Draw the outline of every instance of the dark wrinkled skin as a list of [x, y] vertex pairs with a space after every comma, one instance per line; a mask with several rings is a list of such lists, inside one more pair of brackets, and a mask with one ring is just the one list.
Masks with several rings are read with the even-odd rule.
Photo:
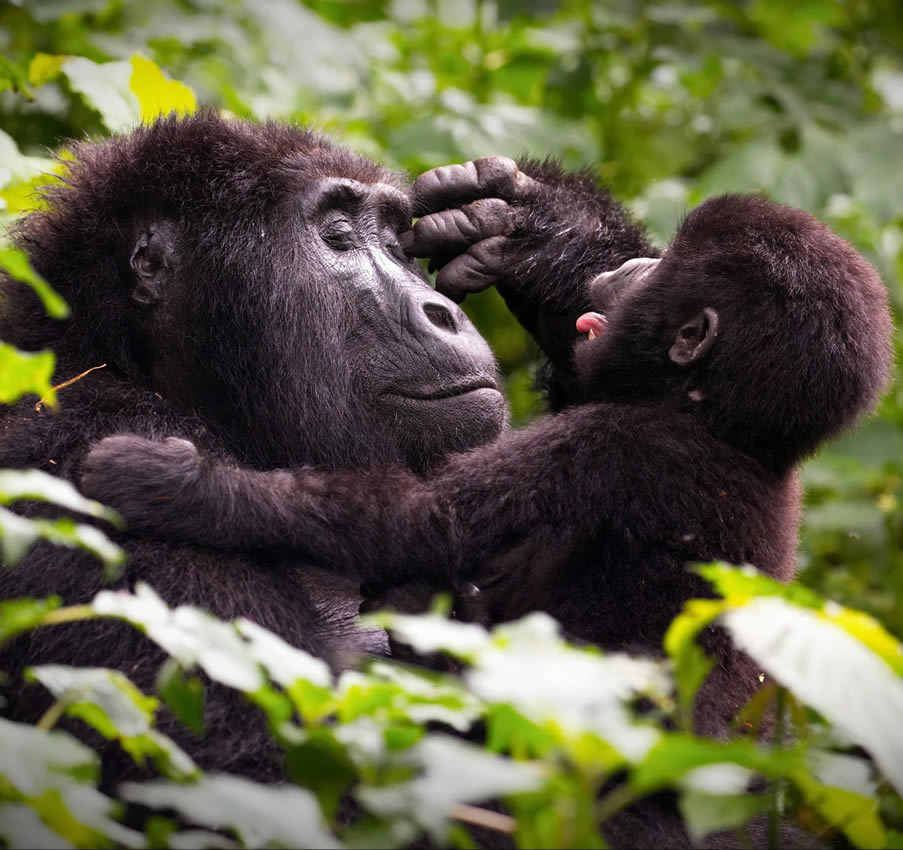
[[[549, 356], [548, 387], [555, 416], [454, 457], [422, 479], [397, 466], [371, 471], [253, 470], [212, 460], [186, 443], [155, 443], [122, 434], [94, 446], [81, 485], [123, 510], [133, 528], [231, 550], [295, 554], [366, 582], [372, 593], [414, 609], [432, 589], [478, 585], [477, 617], [493, 623], [542, 608], [560, 620], [570, 636], [613, 649], [659, 653], [664, 630], [685, 599], [710, 593], [704, 583], [683, 569], [687, 562], [721, 559], [754, 565], [783, 581], [793, 574], [799, 505], [796, 465], [805, 457], [872, 407], [888, 376], [890, 327], [885, 290], [872, 269], [847, 245], [808, 215], [754, 198], [729, 197], [710, 201], [688, 217], [661, 262], [614, 263], [620, 245], [631, 243], [633, 256], [652, 253], [638, 235], [606, 196], [581, 179], [497, 159], [429, 171], [415, 183], [416, 210], [425, 215], [401, 241], [408, 253], [429, 257], [441, 268], [436, 285], [455, 300], [494, 284]], [[758, 669], [712, 630], [704, 642], [720, 661], [697, 702], [696, 723], [702, 732], [723, 736], [730, 719], [758, 685]], [[663, 798], [622, 814], [605, 833], [614, 846], [690, 846], [671, 803]], [[561, 354], [573, 344], [575, 318], [590, 307], [606, 311], [608, 323], [600, 339], [579, 342], [573, 358]], [[711, 846], [731, 846], [731, 837], [711, 836]], [[132, 465], [140, 483], [121, 474]]]

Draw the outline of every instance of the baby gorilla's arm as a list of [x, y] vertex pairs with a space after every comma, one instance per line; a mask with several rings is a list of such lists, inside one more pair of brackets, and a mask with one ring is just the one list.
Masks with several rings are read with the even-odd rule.
[[190, 441], [173, 438], [158, 442], [132, 435], [120, 435], [101, 440], [91, 450], [83, 464], [81, 490], [116, 509], [125, 517], [129, 532], [227, 550], [266, 550], [302, 558], [362, 580], [389, 583], [424, 577], [446, 582], [455, 571], [455, 525], [451, 507], [424, 482], [402, 469], [317, 472], [312, 469], [258, 471], [204, 457]]

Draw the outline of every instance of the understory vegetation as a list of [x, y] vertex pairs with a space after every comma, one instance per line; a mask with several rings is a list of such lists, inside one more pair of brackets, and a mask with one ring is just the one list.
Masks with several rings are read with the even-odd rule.
[[[220, 622], [197, 608], [170, 609], [148, 586], [100, 593], [89, 605], [72, 606], [57, 597], [0, 601], [0, 645], [32, 630], [95, 618], [123, 619], [169, 653], [153, 694], [140, 693], [120, 671], [36, 666], [27, 675], [54, 696], [53, 707], [33, 726], [0, 719], [0, 843], [10, 847], [402, 847], [427, 836], [440, 845], [473, 847], [472, 827], [511, 834], [520, 847], [602, 847], [604, 822], [640, 798], [670, 788], [694, 840], [762, 817], [769, 846], [780, 846], [779, 820], [795, 821], [833, 847], [903, 847], [903, 644], [903, 385], [898, 376], [874, 418], [807, 464], [799, 581], [785, 587], [742, 565], [695, 565], [719, 596], [690, 602], [667, 633], [661, 660], [635, 658], [567, 645], [554, 622], [540, 613], [490, 631], [447, 619], [441, 598], [429, 615], [370, 617], [422, 653], [444, 652], [462, 663], [459, 677], [376, 659], [334, 678], [325, 664], [248, 621]], [[903, 194], [896, 182], [903, 142], [903, 7], [891, 0], [702, 2], [551, 0], [217, 0], [32, 0], [0, 3], [0, 212], [5, 226], [40, 202], [35, 190], [55, 177], [64, 140], [120, 132], [163, 113], [212, 106], [242, 117], [278, 116], [314, 125], [377, 160], [411, 173], [488, 154], [555, 156], [571, 167], [589, 165], [664, 245], [686, 211], [713, 193], [757, 191], [816, 214], [875, 263], [888, 287], [895, 320], [903, 303]], [[111, 576], [121, 567], [123, 551], [79, 515], [119, 520], [43, 470], [0, 470], [0, 569], [12, 569], [37, 540], [87, 549]], [[267, 787], [236, 776], [204, 774], [156, 725], [160, 712], [172, 712], [192, 735], [204, 729], [204, 679], [238, 690], [265, 718], [286, 755], [288, 784]], [[712, 667], [695, 640], [701, 629], [717, 623], [761, 667], [763, 688], [736, 719], [736, 739], [721, 743], [692, 734], [692, 697]], [[469, 299], [466, 307], [501, 359], [517, 424], [542, 413], [532, 383], [537, 354], [494, 292]], [[52, 387], [54, 352], [24, 353], [0, 340], [0, 404], [27, 397], [50, 408], [66, 403], [66, 386]], [[98, 754], [58, 725], [73, 717], [157, 772], [157, 778], [100, 792]], [[34, 287], [50, 317], [65, 318], [68, 307], [7, 242], [0, 242], [0, 268]], [[28, 521], [10, 509], [21, 500], [51, 501], [73, 518]], [[122, 822], [128, 803], [153, 811], [140, 832]]]

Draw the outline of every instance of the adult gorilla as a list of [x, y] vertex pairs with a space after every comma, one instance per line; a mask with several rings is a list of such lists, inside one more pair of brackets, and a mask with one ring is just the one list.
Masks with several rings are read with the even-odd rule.
[[[76, 481], [88, 445], [112, 433], [186, 437], [214, 457], [233, 458], [258, 469], [312, 464], [328, 469], [400, 465], [422, 473], [447, 454], [493, 440], [505, 427], [506, 411], [489, 348], [453, 302], [430, 289], [399, 243], [412, 215], [403, 186], [382, 168], [308, 131], [276, 124], [254, 125], [202, 113], [186, 119], [169, 119], [102, 143], [76, 145], [64, 179], [48, 191], [48, 207], [25, 218], [14, 236], [36, 267], [69, 302], [73, 315], [63, 323], [47, 319], [29, 289], [6, 285], [0, 338], [30, 350], [51, 346], [58, 354], [58, 382], [103, 365], [61, 392], [61, 410], [52, 413], [27, 401], [4, 411], [0, 436], [0, 467], [37, 467]], [[131, 535], [122, 538], [130, 557], [119, 587], [146, 580], [171, 604], [199, 604], [222, 618], [247, 617], [338, 665], [348, 651], [384, 651], [385, 636], [354, 632], [359, 600], [357, 583], [276, 556], [225, 554]], [[521, 245], [544, 246], [531, 261], [546, 274], [518, 307], [534, 327], [545, 297], [650, 250], [642, 235], [611, 200], [580, 177], [531, 190], [522, 200]], [[0, 664], [18, 683], [24, 665], [52, 662], [120, 667], [143, 689], [151, 690], [163, 656], [135, 629], [110, 621], [58, 626], [25, 636], [8, 648]], [[176, 735], [201, 765], [267, 779], [281, 776], [281, 759], [258, 717], [233, 694], [212, 687], [208, 692], [207, 733], [201, 742]], [[104, 585], [98, 566], [82, 553], [41, 544], [16, 569], [0, 571], [0, 598], [59, 593], [68, 604], [89, 600]], [[39, 686], [14, 687], [4, 712], [12, 718], [36, 718], [49, 702]], [[476, 171], [490, 194], [512, 177], [504, 161], [492, 160]], [[108, 744], [104, 779], [112, 784], [133, 767]], [[558, 367], [568, 376], [566, 349]]]

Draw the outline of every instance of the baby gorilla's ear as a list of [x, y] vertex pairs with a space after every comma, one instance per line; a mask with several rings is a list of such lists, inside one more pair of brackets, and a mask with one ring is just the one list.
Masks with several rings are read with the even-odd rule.
[[681, 326], [669, 351], [669, 357], [674, 364], [684, 367], [688, 366], [704, 357], [711, 349], [718, 335], [719, 321], [717, 312], [710, 307], [706, 307], [689, 321]]

